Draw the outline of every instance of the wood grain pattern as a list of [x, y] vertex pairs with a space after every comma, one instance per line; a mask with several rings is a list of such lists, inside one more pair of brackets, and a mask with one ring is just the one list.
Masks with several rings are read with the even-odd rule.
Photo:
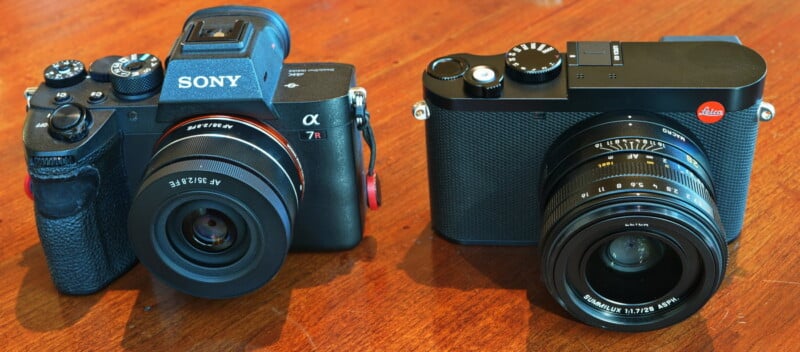
[[[22, 90], [40, 83], [42, 68], [58, 59], [74, 58], [89, 62], [104, 55], [148, 52], [165, 57], [187, 16], [195, 9], [219, 4], [213, 1], [2, 1], [0, 30], [0, 163], [6, 172], [0, 179], [3, 210], [0, 214], [0, 340], [3, 350], [117, 350], [434, 351], [600, 351], [604, 350], [723, 351], [800, 351], [800, 242], [798, 238], [800, 197], [798, 135], [796, 78], [800, 53], [800, 2], [740, 0], [636, 1], [513, 0], [493, 3], [477, 0], [412, 2], [380, 0], [239, 2], [273, 8], [290, 24], [292, 44], [289, 62], [332, 61], [355, 64], [359, 84], [367, 88], [379, 149], [378, 167], [383, 181], [384, 207], [369, 213], [364, 241], [354, 250], [337, 253], [292, 253], [274, 281], [253, 294], [232, 300], [208, 301], [176, 293], [138, 266], [98, 294], [82, 297], [59, 296], [51, 283], [35, 227], [31, 201], [23, 194], [22, 183], [26, 173], [20, 135], [25, 112]], [[632, 334], [603, 331], [575, 322], [550, 298], [539, 277], [536, 248], [463, 247], [443, 241], [430, 228], [423, 124], [410, 117], [410, 105], [421, 98], [420, 73], [431, 59], [453, 52], [496, 54], [522, 41], [545, 40], [563, 51], [567, 40], [599, 40], [652, 41], [664, 35], [735, 34], [764, 57], [770, 66], [764, 98], [778, 108], [777, 120], [761, 125], [744, 230], [740, 240], [731, 246], [732, 258], [724, 286], [698, 314], [675, 326], [653, 332]]]

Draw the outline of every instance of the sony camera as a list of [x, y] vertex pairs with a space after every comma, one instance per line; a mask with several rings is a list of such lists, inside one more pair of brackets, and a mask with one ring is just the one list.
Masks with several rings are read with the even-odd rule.
[[[127, 270], [139, 259], [153, 274], [175, 288], [195, 296], [219, 298], [238, 296], [262, 286], [276, 274], [290, 248], [301, 250], [341, 250], [356, 246], [362, 238], [366, 202], [373, 208], [378, 206], [377, 179], [374, 170], [374, 142], [366, 108], [366, 90], [355, 86], [354, 67], [338, 63], [283, 63], [291, 43], [284, 19], [270, 10], [252, 7], [225, 6], [200, 10], [190, 16], [163, 66], [158, 57], [146, 53], [98, 58], [87, 68], [78, 60], [61, 60], [44, 69], [44, 83], [27, 91], [28, 109], [23, 135], [38, 230], [53, 281], [61, 293], [86, 294], [98, 291]], [[362, 136], [371, 150], [369, 170], [363, 171]]]
[[681, 321], [702, 307], [723, 281], [727, 255], [726, 243], [738, 237], [742, 226], [758, 124], [774, 117], [774, 108], [761, 100], [766, 72], [765, 60], [734, 37], [675, 37], [657, 42], [568, 42], [566, 54], [543, 42], [522, 43], [499, 55], [452, 54], [431, 61], [423, 75], [424, 100], [414, 105], [413, 112], [418, 119], [425, 119], [432, 225], [441, 236], [461, 244], [488, 245], [540, 245], [543, 279], [550, 292], [569, 313], [589, 324], [608, 329], [634, 331], [657, 329]]

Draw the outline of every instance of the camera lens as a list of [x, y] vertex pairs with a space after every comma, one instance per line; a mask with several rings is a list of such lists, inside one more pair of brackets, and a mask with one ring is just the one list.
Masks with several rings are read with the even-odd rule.
[[658, 329], [681, 321], [700, 309], [716, 290], [724, 277], [727, 254], [724, 234], [717, 211], [708, 162], [703, 151], [688, 132], [682, 131], [679, 124], [661, 115], [641, 114], [606, 114], [588, 119], [570, 129], [558, 138], [546, 155], [542, 178], [543, 222], [541, 246], [543, 274], [548, 290], [572, 315], [591, 325], [614, 330], [637, 331]]
[[230, 248], [236, 239], [236, 227], [225, 214], [214, 209], [200, 208], [187, 215], [184, 219], [182, 228], [185, 239], [197, 248], [211, 252], [219, 252]]
[[291, 241], [292, 225], [302, 193], [303, 175], [299, 161], [286, 140], [274, 129], [261, 123], [237, 117], [216, 115], [189, 119], [174, 126], [161, 137], [131, 207], [128, 224], [131, 243], [139, 259], [156, 276], [177, 289], [195, 296], [217, 298], [238, 296], [261, 287], [275, 275], [284, 261]]

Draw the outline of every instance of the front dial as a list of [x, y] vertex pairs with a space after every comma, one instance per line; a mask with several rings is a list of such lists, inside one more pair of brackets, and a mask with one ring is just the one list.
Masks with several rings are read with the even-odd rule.
[[532, 42], [520, 44], [510, 49], [506, 54], [506, 72], [514, 80], [526, 83], [539, 83], [549, 81], [557, 77], [560, 72], [562, 60], [559, 52], [553, 47], [545, 43], [540, 43]]

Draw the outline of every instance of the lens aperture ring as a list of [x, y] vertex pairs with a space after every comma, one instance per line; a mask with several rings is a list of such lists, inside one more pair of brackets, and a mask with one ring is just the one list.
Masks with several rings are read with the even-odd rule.
[[613, 114], [606, 114], [585, 121], [570, 132], [559, 138], [547, 155], [544, 167], [545, 173], [542, 178], [545, 182], [542, 188], [545, 198], [549, 195], [556, 182], [564, 178], [566, 174], [572, 172], [572, 168], [582, 165], [589, 160], [602, 156], [611, 156], [626, 152], [650, 155], [655, 159], [668, 158], [682, 165], [702, 180], [713, 196], [712, 182], [707, 159], [699, 146], [693, 142], [688, 133], [679, 131], [671, 126], [667, 119], [655, 116], [639, 114], [618, 116]]
[[640, 159], [630, 159], [623, 154], [617, 161], [601, 158], [583, 165], [567, 177], [563, 178], [564, 182], [549, 199], [545, 207], [543, 233], [549, 231], [555, 222], [562, 218], [566, 213], [582, 204], [601, 197], [618, 196], [623, 193], [633, 195], [641, 193], [666, 196], [676, 201], [691, 205], [703, 211], [710, 221], [719, 221], [714, 202], [704, 184], [693, 174], [678, 164], [668, 159], [651, 160], [642, 155]]

